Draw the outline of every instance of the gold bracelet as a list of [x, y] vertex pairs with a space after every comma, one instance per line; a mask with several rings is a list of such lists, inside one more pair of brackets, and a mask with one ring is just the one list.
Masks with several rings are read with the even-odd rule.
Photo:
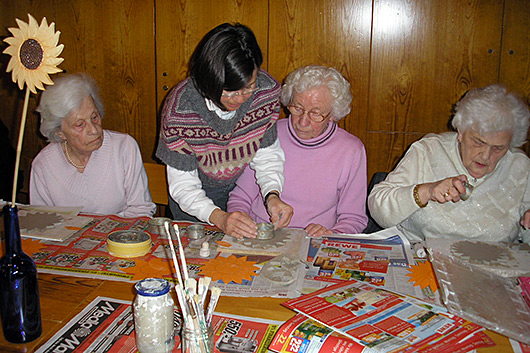
[[420, 184], [419, 184], [414, 187], [413, 192], [414, 199], [417, 205], [421, 208], [423, 208], [427, 206], [427, 203], [423, 204], [420, 198], [418, 190], [420, 186]]

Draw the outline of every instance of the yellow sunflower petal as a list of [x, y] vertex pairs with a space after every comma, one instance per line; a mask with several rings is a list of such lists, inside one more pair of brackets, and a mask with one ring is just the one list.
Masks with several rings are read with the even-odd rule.
[[28, 37], [31, 38], [37, 37], [38, 27], [39, 29], [38, 23], [35, 19], [34, 17], [29, 14], [28, 15], [29, 19], [28, 28]]
[[[49, 74], [57, 73], [62, 71], [62, 70], [58, 68], [53, 65], [44, 65], [41, 70], [46, 73]], [[44, 83], [49, 84], [51, 83], [44, 82]], [[53, 84], [53, 80], [52, 83], [50, 84]]]
[[48, 25], [46, 17], [43, 17], [41, 24], [38, 28], [36, 33], [38, 37], [43, 37], [48, 35], [49, 26]]
[[3, 51], [3, 53], [11, 55], [12, 57], [16, 57], [18, 53], [18, 51], [16, 47], [10, 46]]
[[47, 74], [39, 68], [39, 70], [26, 70], [26, 77], [30, 80], [32, 81], [35, 86], [36, 87], [44, 91], [44, 87], [42, 85], [42, 81], [46, 79]]
[[43, 71], [38, 71], [41, 73], [40, 76], [40, 81], [45, 84], [49, 85], [53, 85], [53, 82], [47, 73]]
[[28, 24], [21, 20], [17, 19], [16, 20], [16, 21], [18, 25], [19, 31], [26, 34], [29, 34], [29, 28]]
[[[18, 75], [19, 78], [16, 80], [20, 90], [23, 90], [24, 88], [25, 79], [20, 76], [22, 75]], [[34, 93], [37, 93], [34, 90], [33, 88], [32, 90], [30, 86], [30, 90]], [[29, 85], [28, 86], [29, 88]]]
[[45, 49], [46, 55], [45, 53], [46, 57], [56, 57], [59, 55], [60, 55], [64, 48], [64, 45], [62, 44], [56, 47], [51, 47], [50, 49], [46, 50]]
[[[7, 37], [9, 38], [5, 38], [4, 41], [12, 46], [19, 46], [22, 42], [19, 38], [13, 37]], [[15, 50], [16, 50], [16, 48], [12, 48]], [[9, 46], [8, 49], [10, 48]]]
[[[11, 32], [14, 38], [18, 38], [23, 37], [22, 32], [19, 28], [13, 27], [7, 29], [9, 30], [7, 31]], [[3, 40], [5, 41], [7, 38]]]
[[11, 58], [8, 64], [8, 66], [6, 70], [6, 72], [10, 72], [15, 68], [16, 64], [16, 60], [13, 59], [15, 58]]

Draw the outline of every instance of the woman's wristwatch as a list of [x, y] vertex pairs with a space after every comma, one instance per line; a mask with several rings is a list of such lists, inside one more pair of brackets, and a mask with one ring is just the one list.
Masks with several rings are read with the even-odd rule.
[[267, 202], [269, 197], [273, 195], [276, 195], [278, 197], [280, 196], [278, 191], [271, 191], [267, 193], [264, 198], [264, 205], [267, 210]]

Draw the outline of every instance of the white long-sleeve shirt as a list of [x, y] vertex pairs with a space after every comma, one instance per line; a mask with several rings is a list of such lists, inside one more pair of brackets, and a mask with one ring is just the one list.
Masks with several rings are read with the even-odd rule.
[[[167, 175], [170, 195], [179, 205], [181, 209], [203, 221], [209, 223], [209, 218], [212, 212], [219, 207], [215, 205], [211, 199], [207, 197], [199, 178], [197, 170], [191, 171], [183, 171], [167, 166]], [[271, 146], [259, 149], [253, 159], [250, 163], [250, 167], [256, 172], [257, 181], [263, 196], [269, 192], [275, 190], [281, 193], [284, 182], [283, 172], [285, 159], [285, 155], [278, 139]]]

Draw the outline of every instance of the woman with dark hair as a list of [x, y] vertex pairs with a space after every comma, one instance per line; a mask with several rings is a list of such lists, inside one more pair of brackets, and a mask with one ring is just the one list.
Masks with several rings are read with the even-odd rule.
[[174, 219], [200, 221], [215, 225], [227, 234], [237, 237], [256, 237], [256, 224], [249, 216], [241, 212], [226, 213], [226, 206], [229, 192], [234, 188], [236, 181], [247, 165], [255, 170], [257, 182], [263, 195], [270, 218], [277, 228], [288, 225], [293, 214], [292, 208], [280, 199], [284, 179], [283, 174], [284, 154], [277, 137], [276, 123], [280, 110], [279, 96], [280, 84], [260, 67], [263, 61], [262, 54], [252, 31], [246, 25], [225, 23], [214, 28], [204, 36], [193, 53], [189, 65], [189, 77], [175, 86], [166, 98], [162, 112], [162, 123], [159, 143], [156, 154], [167, 166], [171, 211]]

